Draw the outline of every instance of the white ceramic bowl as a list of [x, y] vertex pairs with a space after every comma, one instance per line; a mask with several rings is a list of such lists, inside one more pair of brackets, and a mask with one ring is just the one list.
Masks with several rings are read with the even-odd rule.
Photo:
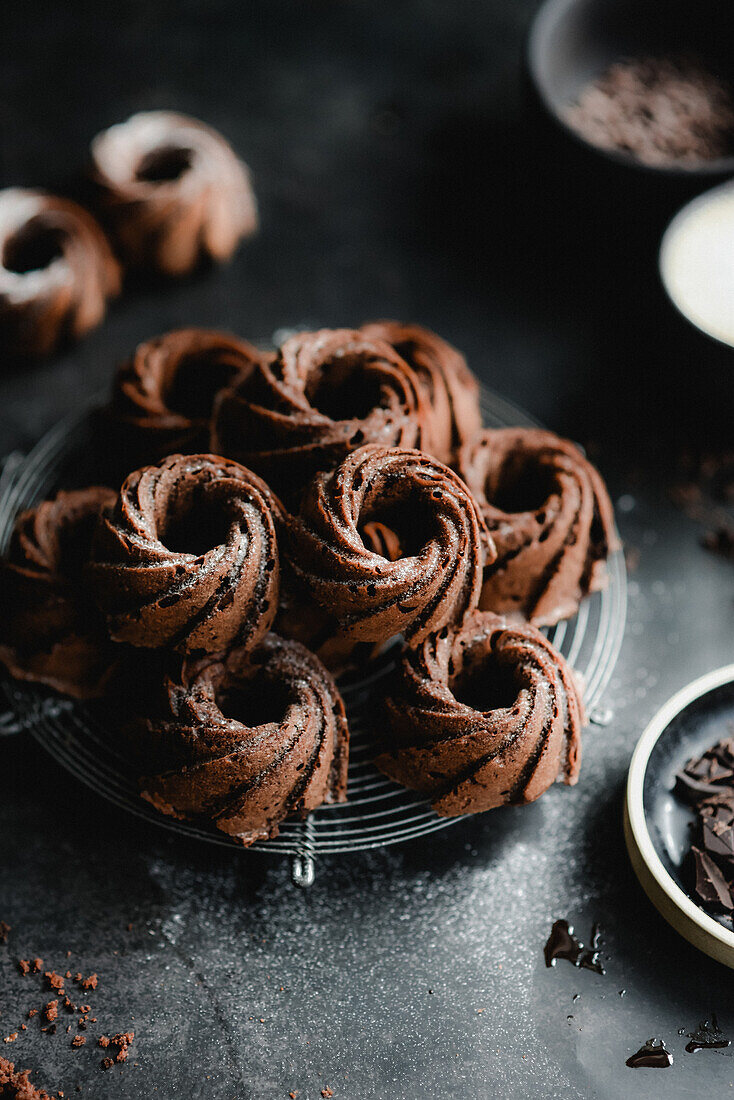
[[[726, 685], [734, 685], [734, 663], [702, 676], [674, 695], [656, 714], [642, 735], [633, 755], [629, 770], [624, 811], [624, 829], [626, 844], [633, 868], [645, 892], [667, 922], [697, 948], [728, 966], [734, 968], [734, 934], [707, 913], [682, 889], [666, 868], [660, 853], [660, 843], [653, 840], [645, 804], [646, 780], [649, 785], [654, 777], [648, 775], [651, 754], [661, 740], [672, 733], [676, 720], [680, 721], [687, 709], [695, 706], [703, 712], [708, 695], [713, 701], [715, 692]], [[701, 751], [709, 744], [702, 744], [695, 751]], [[709, 743], [714, 743], [709, 734]]]

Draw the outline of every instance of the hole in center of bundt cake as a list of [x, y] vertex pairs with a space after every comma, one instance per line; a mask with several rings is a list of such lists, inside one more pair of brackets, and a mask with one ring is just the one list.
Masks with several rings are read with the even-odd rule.
[[451, 683], [451, 691], [458, 702], [481, 712], [513, 707], [518, 696], [519, 688], [510, 668], [497, 664], [493, 656], [483, 660], [477, 660], [465, 666]]
[[432, 526], [431, 517], [422, 502], [408, 499], [387, 507], [381, 506], [364, 509], [359, 521], [358, 530], [366, 547], [394, 562], [402, 557], [417, 556], [432, 536]]
[[312, 408], [335, 421], [346, 420], [364, 420], [376, 408], [384, 404], [384, 394], [379, 378], [373, 371], [366, 369], [362, 360], [345, 355], [344, 359], [334, 360], [321, 365], [319, 370], [311, 375], [306, 385], [306, 395]]
[[225, 717], [239, 722], [248, 727], [254, 727], [271, 723], [281, 724], [284, 720], [286, 712], [292, 701], [290, 694], [284, 684], [276, 682], [258, 676], [251, 681], [239, 681], [225, 684], [218, 694], [217, 703], [222, 713]]
[[208, 420], [211, 416], [214, 400], [218, 393], [232, 382], [239, 372], [237, 366], [222, 359], [222, 352], [212, 350], [185, 357], [178, 365], [166, 393], [166, 402], [169, 409], [191, 420]]
[[542, 465], [536, 457], [530, 455], [523, 461], [512, 461], [505, 464], [493, 489], [491, 478], [486, 488], [489, 503], [504, 512], [509, 513], [533, 512], [541, 509], [551, 495], [558, 492], [558, 488], [553, 471], [547, 465]]
[[170, 145], [149, 151], [141, 160], [137, 166], [136, 177], [140, 182], [170, 182], [179, 179], [184, 173], [190, 169], [192, 162], [192, 150], [185, 148], [181, 148]]
[[229, 535], [230, 519], [202, 493], [192, 493], [187, 499], [179, 501], [169, 513], [159, 533], [160, 540], [172, 553], [202, 556], [212, 549], [226, 542]]
[[62, 235], [59, 229], [31, 221], [25, 225], [5, 242], [2, 260], [5, 270], [18, 274], [25, 274], [32, 271], [44, 269], [63, 254], [61, 245]]

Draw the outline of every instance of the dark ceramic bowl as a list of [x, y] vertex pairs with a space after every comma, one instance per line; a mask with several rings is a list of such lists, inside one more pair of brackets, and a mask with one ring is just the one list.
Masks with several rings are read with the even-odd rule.
[[691, 180], [716, 178], [734, 174], [734, 155], [695, 164], [646, 165], [627, 152], [599, 148], [570, 126], [565, 117], [566, 109], [574, 103], [583, 87], [620, 59], [646, 56], [693, 56], [708, 69], [734, 85], [734, 3], [726, 0], [613, 0], [546, 0], [538, 12], [530, 32], [527, 58], [530, 77], [540, 101], [550, 117], [575, 140], [608, 160], [643, 173]]

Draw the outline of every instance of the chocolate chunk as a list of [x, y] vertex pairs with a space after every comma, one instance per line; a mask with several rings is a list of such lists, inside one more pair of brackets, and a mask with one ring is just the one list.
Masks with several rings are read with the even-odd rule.
[[730, 889], [719, 867], [708, 854], [693, 846], [691, 850], [695, 861], [696, 879], [696, 891], [701, 899], [705, 902], [719, 906], [729, 912], [734, 911], [734, 904]]

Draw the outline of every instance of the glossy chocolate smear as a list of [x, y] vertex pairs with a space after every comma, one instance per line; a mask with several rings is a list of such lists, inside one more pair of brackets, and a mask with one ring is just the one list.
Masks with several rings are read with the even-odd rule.
[[667, 1068], [673, 1065], [673, 1057], [666, 1047], [662, 1039], [650, 1038], [642, 1047], [626, 1060], [626, 1065], [631, 1068]]
[[18, 516], [6, 559], [0, 565], [0, 601], [3, 611], [0, 621], [0, 659], [15, 678], [41, 682], [72, 696], [83, 698], [101, 695], [117, 661], [117, 648], [108, 640], [103, 621], [87, 592], [83, 574], [97, 520], [102, 508], [113, 503], [116, 495], [109, 489], [97, 486], [61, 493]]
[[140, 344], [132, 357], [118, 368], [113, 387], [112, 399], [100, 419], [100, 432], [104, 447], [113, 447], [125, 464], [126, 472], [157, 461], [172, 453], [196, 454], [209, 448], [212, 412], [217, 394], [241, 377], [247, 376], [262, 356], [252, 345], [228, 334], [194, 328], [187, 328], [171, 332]]
[[430, 422], [422, 446], [423, 450], [445, 463], [450, 463], [457, 448], [470, 439], [481, 427], [481, 415], [479, 405], [479, 384], [460, 353], [435, 333], [418, 325], [403, 324], [395, 321], [382, 321], [363, 325], [360, 331], [368, 337], [385, 341], [409, 364], [416, 374], [431, 412]]
[[242, 239], [255, 233], [258, 224], [256, 203], [247, 168], [220, 134], [197, 120], [173, 112], [157, 111], [139, 113], [99, 134], [92, 143], [93, 178], [97, 188], [99, 205], [127, 264], [148, 268], [169, 276], [184, 276], [205, 259], [221, 261], [229, 259]]
[[242, 462], [265, 478], [284, 499], [296, 503], [299, 492], [316, 472], [333, 470], [350, 453], [367, 443], [406, 447], [421, 446], [431, 416], [416, 374], [388, 343], [355, 330], [341, 329], [298, 334], [285, 341], [275, 359], [262, 362], [249, 376], [220, 395], [214, 419], [212, 448]]
[[123, 485], [114, 509], [99, 521], [88, 576], [113, 638], [148, 648], [171, 646], [184, 653], [221, 651], [234, 643], [246, 650], [255, 647], [268, 631], [277, 610], [279, 583], [279, 558], [275, 526], [280, 520], [282, 506], [259, 478], [236, 463], [211, 455], [171, 456], [155, 466], [146, 467], [130, 475]]
[[[289, 521], [290, 567], [318, 605], [335, 618], [345, 635], [356, 641], [383, 642], [397, 634], [403, 634], [410, 645], [418, 644], [434, 631], [460, 621], [466, 612], [476, 606], [484, 563], [494, 551], [468, 490], [453, 472], [420, 452], [366, 445], [349, 456], [333, 473], [317, 475], [305, 493], [300, 514]], [[386, 518], [384, 530], [373, 526]]]
[[727, 1049], [731, 1044], [731, 1040], [724, 1035], [719, 1026], [716, 1015], [712, 1015], [711, 1021], [707, 1020], [702, 1021], [697, 1029], [688, 1035], [689, 1040], [685, 1048], [686, 1052], [691, 1053], [709, 1049]]
[[76, 203], [37, 191], [18, 188], [0, 190], [0, 340], [5, 354], [23, 357], [47, 356], [67, 341], [77, 339], [100, 323], [105, 314], [108, 300], [120, 291], [120, 270], [104, 234], [94, 218]]
[[570, 785], [577, 781], [580, 764], [580, 735], [585, 716], [573, 674], [562, 657], [539, 631], [527, 624], [515, 624], [491, 613], [473, 612], [460, 625], [431, 635], [419, 647], [404, 654], [396, 687], [387, 704], [393, 740], [375, 761], [379, 769], [396, 781], [427, 796], [436, 812], [444, 816], [484, 811], [507, 803], [526, 803], [537, 799], [557, 778]]
[[507, 428], [481, 431], [460, 450], [456, 468], [474, 495], [497, 548], [497, 559], [486, 569], [480, 607], [502, 613], [518, 612], [537, 625], [551, 625], [576, 613], [581, 598], [607, 584], [606, 557], [618, 545], [611, 502], [601, 477], [575, 445], [543, 430]]
[[606, 973], [601, 961], [599, 952], [600, 930], [596, 923], [592, 928], [590, 948], [585, 947], [574, 933], [574, 929], [566, 919], [560, 919], [553, 923], [550, 935], [544, 949], [546, 967], [553, 967], [557, 959], [565, 959], [577, 967], [591, 970], [602, 975]]
[[346, 801], [348, 732], [343, 703], [332, 678], [314, 655], [297, 643], [285, 641], [272, 634], [251, 654], [236, 648], [223, 658], [184, 662], [180, 677], [167, 682], [167, 714], [147, 723], [147, 733], [158, 755], [168, 759], [161, 773], [141, 780], [141, 794], [162, 812], [180, 818], [210, 818], [218, 828], [246, 844], [277, 835], [279, 822], [293, 814], [302, 815], [324, 803]]

